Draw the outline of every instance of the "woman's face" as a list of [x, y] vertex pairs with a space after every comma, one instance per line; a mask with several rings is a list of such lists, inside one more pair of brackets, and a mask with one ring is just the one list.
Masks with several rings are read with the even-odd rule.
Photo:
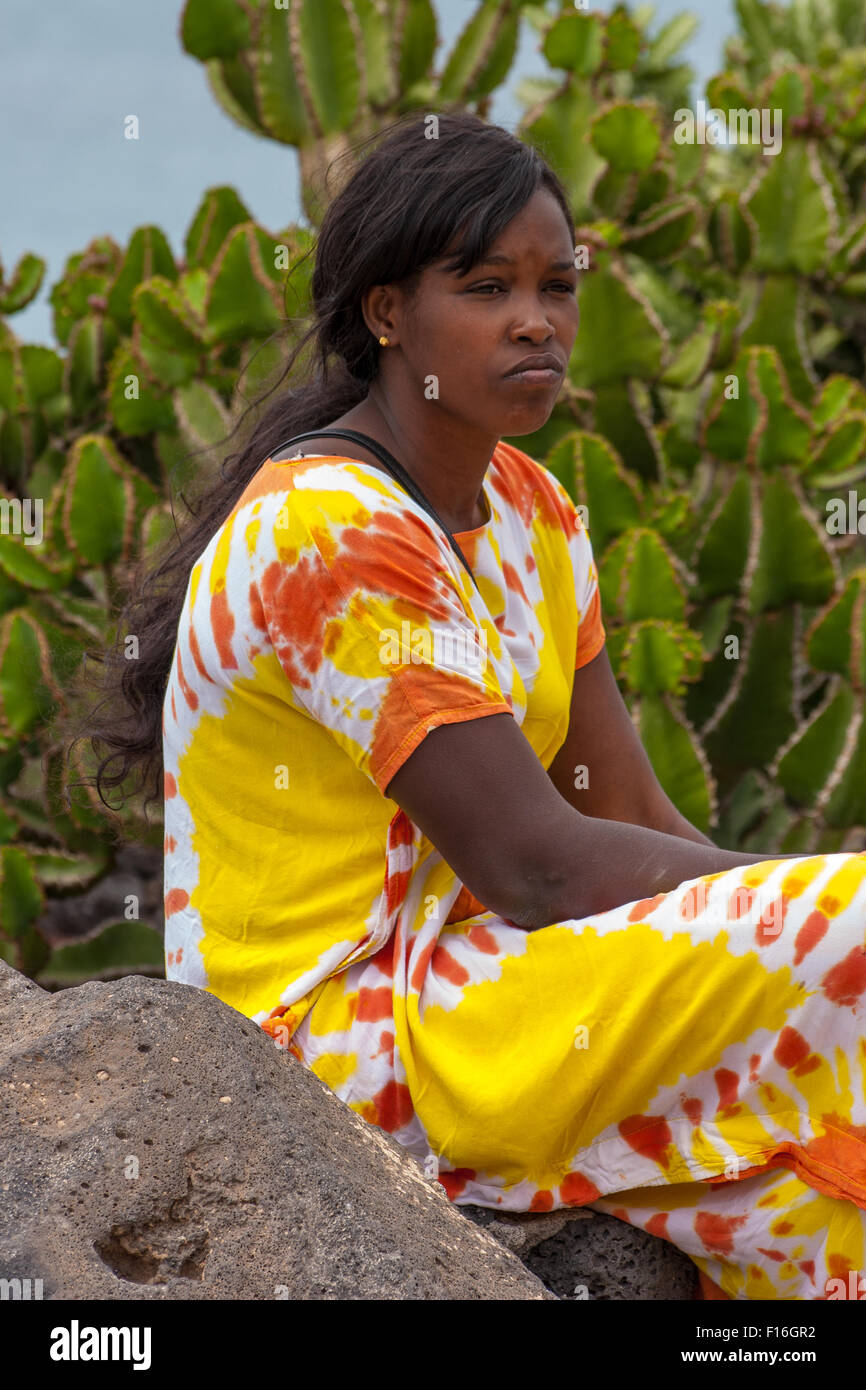
[[[493, 437], [531, 433], [547, 421], [561, 387], [579, 324], [574, 245], [560, 206], [547, 189], [539, 190], [494, 242], [483, 260], [463, 276], [442, 268], [447, 256], [423, 271], [415, 297], [399, 316], [399, 340], [413, 381], [421, 391], [421, 400], [436, 400], [440, 409]], [[524, 357], [552, 353], [562, 371], [531, 376], [506, 376]], [[436, 396], [428, 390], [431, 375], [438, 379]]]

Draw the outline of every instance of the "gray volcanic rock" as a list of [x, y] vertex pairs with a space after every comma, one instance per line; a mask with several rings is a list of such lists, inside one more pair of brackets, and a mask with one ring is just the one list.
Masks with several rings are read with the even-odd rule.
[[668, 1242], [614, 1217], [582, 1208], [552, 1212], [539, 1216], [505, 1213], [466, 1204], [461, 1210], [521, 1257], [525, 1265], [561, 1300], [635, 1301], [688, 1301], [697, 1297], [698, 1267], [681, 1251]]
[[182, 984], [133, 976], [49, 994], [0, 961], [0, 1279], [42, 1279], [45, 1299], [556, 1299], [510, 1250], [463, 1216], [396, 1141], [362, 1120], [247, 1019], [211, 995]]

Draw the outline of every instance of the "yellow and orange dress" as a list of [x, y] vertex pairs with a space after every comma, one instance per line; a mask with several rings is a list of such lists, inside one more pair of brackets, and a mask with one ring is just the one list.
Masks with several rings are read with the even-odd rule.
[[866, 1268], [866, 856], [842, 853], [773, 860], [688, 880], [670, 892], [528, 933], [482, 906], [384, 788], [431, 728], [500, 713], [514, 717], [544, 767], [548, 767], [567, 733], [574, 669], [595, 657], [605, 640], [590, 536], [568, 494], [548, 470], [513, 445], [498, 444], [484, 480], [488, 521], [458, 536], [478, 589], [433, 520], [392, 478], [362, 462], [333, 455], [264, 462], [191, 571], [164, 705], [166, 965], [168, 977], [204, 988], [254, 1020], [366, 1120], [383, 1128], [414, 1154], [454, 1201], [525, 1212], [588, 1204], [671, 1240], [731, 1298], [820, 1299], [830, 1280]]

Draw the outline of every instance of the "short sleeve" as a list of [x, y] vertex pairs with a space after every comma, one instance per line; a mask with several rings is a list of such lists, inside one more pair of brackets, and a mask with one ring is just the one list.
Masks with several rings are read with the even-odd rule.
[[593, 659], [605, 644], [606, 635], [602, 620], [600, 593], [597, 571], [590, 538], [582, 522], [572, 539], [579, 621], [575, 669], [579, 669]]
[[578, 613], [578, 631], [574, 670], [591, 662], [605, 644], [606, 634], [603, 626], [598, 575], [589, 532], [580, 512], [562, 483], [549, 470], [543, 469], [557, 497], [562, 523], [568, 534], [568, 541]]
[[463, 585], [428, 520], [394, 497], [379, 495], [371, 511], [355, 501], [353, 511], [324, 492], [295, 489], [289, 495], [282, 524], [272, 530], [275, 558], [265, 555], [258, 584], [262, 619], [297, 704], [329, 733], [383, 794], [392, 777], [432, 728], [497, 713], [513, 713], [488, 654], [499, 638], [488, 619], [479, 620], [472, 608], [469, 576]]

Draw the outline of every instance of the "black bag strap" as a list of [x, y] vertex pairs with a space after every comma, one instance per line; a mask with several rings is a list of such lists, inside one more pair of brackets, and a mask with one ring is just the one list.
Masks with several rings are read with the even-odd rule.
[[309, 431], [296, 435], [273, 449], [272, 455], [281, 452], [289, 446], [306, 439], [330, 436], [346, 438], [365, 447], [375, 454], [395, 479], [436, 522], [447, 536], [452, 547], [469, 574], [478, 589], [477, 582], [465, 556], [451, 531], [447, 527], [414, 480], [386, 447], [366, 434], [350, 429], [322, 429]]

